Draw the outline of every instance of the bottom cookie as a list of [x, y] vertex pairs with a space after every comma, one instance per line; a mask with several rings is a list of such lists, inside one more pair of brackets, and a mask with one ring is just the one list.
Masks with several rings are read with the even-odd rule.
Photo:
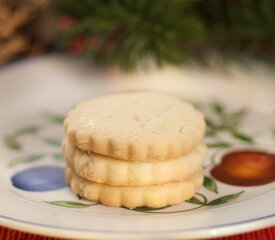
[[67, 181], [73, 192], [86, 199], [96, 202], [100, 202], [105, 205], [110, 206], [123, 206], [129, 208], [134, 208], [144, 206], [152, 208], [159, 208], [179, 203], [191, 198], [202, 184], [203, 180], [203, 174], [202, 170], [196, 172], [193, 176], [186, 180], [178, 182], [174, 182], [158, 185], [134, 186], [135, 187], [127, 186], [114, 186], [92, 182], [84, 179], [75, 174], [73, 170], [69, 167], [67, 167], [65, 173]]

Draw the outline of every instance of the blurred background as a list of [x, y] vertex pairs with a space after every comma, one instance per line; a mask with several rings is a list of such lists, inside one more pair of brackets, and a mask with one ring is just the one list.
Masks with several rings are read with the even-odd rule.
[[47, 0], [0, 0], [0, 64], [5, 64], [16, 59], [35, 54], [41, 54], [47, 52], [63, 52], [67, 54], [80, 56], [96, 64], [106, 66], [116, 66], [127, 71], [132, 71], [138, 66], [152, 64], [159, 66], [170, 65], [179, 65], [195, 61], [201, 64], [208, 64], [210, 56], [220, 59], [225, 62], [235, 60], [244, 62], [248, 59], [256, 59], [268, 64], [273, 63], [275, 58], [275, 0], [269, 0], [260, 1], [254, 0], [160, 0], [156, 1], [150, 0], [129, 1], [125, 0], [59, 0], [55, 1]]

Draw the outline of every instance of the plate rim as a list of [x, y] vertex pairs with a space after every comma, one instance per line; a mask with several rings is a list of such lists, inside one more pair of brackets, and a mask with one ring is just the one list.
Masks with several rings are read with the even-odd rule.
[[134, 231], [130, 232], [124, 231], [108, 231], [88, 229], [75, 229], [45, 224], [36, 223], [29, 221], [22, 220], [6, 216], [0, 214], [0, 221], [1, 225], [10, 228], [21, 231], [42, 235], [56, 237], [65, 237], [71, 239], [76, 237], [79, 239], [127, 239], [130, 237], [132, 239], [163, 239], [167, 237], [178, 238], [182, 238], [197, 239], [209, 237], [218, 237], [234, 235], [250, 231], [250, 230], [255, 231], [267, 227], [269, 227], [275, 224], [275, 213], [251, 219], [231, 223], [223, 224], [200, 228], [194, 228], [182, 230], [152, 231]]

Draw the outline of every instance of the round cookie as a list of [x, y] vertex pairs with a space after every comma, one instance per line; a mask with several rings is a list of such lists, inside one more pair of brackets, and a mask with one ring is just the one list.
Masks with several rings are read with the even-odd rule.
[[153, 92], [138, 92], [132, 93], [119, 94], [104, 96], [79, 103], [76, 108], [69, 112], [64, 124], [66, 133], [69, 139], [81, 150], [114, 157], [120, 159], [135, 161], [160, 161], [179, 157], [191, 151], [197, 145], [201, 142], [205, 132], [205, 124], [203, 115], [190, 104], [180, 100], [177, 97], [165, 94]]
[[206, 153], [206, 147], [204, 143], [197, 146], [189, 153], [181, 157], [172, 160], [156, 162], [131, 162], [93, 153], [86, 153], [80, 150], [76, 147], [66, 138], [63, 144], [63, 153], [67, 164], [75, 170], [76, 174], [83, 178], [94, 182], [112, 185], [135, 186], [166, 183], [173, 181], [180, 181], [188, 178], [202, 167], [202, 163]]
[[199, 171], [193, 175], [190, 179], [178, 182], [174, 182], [158, 185], [137, 186], [133, 187], [125, 186], [109, 186], [111, 185], [97, 183], [86, 180], [76, 175], [71, 168], [67, 167], [65, 174], [68, 183], [74, 193], [86, 199], [96, 202], [100, 202], [108, 206], [123, 206], [129, 208], [134, 208], [144, 206], [154, 208], [159, 208], [176, 204], [191, 198], [202, 184], [203, 180], [203, 176], [202, 171]]

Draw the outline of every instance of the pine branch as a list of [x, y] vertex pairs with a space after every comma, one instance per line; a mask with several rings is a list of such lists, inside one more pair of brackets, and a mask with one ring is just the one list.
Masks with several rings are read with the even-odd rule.
[[[184, 46], [190, 43], [198, 42], [203, 35], [203, 30], [202, 25], [198, 18], [194, 12], [194, 0], [160, 0], [156, 2], [148, 0], [131, 1], [123, 0], [107, 0], [103, 1], [95, 0], [87, 0], [76, 3], [74, 0], [63, 0], [58, 2], [59, 11], [70, 15], [77, 21], [74, 25], [64, 31], [60, 31], [58, 37], [58, 46], [65, 48], [69, 45], [71, 40], [78, 35], [83, 35], [86, 39], [82, 52], [85, 53], [86, 57], [90, 55], [97, 63], [110, 64], [118, 63], [125, 69], [132, 69], [143, 59], [150, 58], [154, 59], [159, 66], [165, 63], [176, 64], [181, 64], [189, 53]], [[93, 44], [95, 38], [99, 42], [96, 47]]]
[[232, 56], [236, 58], [243, 56], [255, 57], [264, 59], [275, 60], [275, 4], [274, 0], [266, 0], [262, 1], [254, 0], [160, 0], [139, 0], [135, 1], [123, 0], [57, 0], [57, 9], [59, 16], [67, 17], [67, 23], [59, 24], [55, 44], [60, 49], [65, 49], [93, 60], [98, 63], [107, 65], [118, 64], [127, 71], [133, 69], [142, 61], [148, 58], [153, 59], [158, 66], [166, 64], [180, 65], [192, 57], [201, 60], [208, 58], [206, 54], [209, 50], [220, 53], [227, 58]]

